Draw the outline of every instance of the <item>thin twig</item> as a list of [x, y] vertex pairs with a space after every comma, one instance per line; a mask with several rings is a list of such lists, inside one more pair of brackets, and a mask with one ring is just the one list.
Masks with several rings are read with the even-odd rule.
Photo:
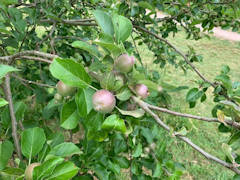
[[[211, 118], [198, 116], [190, 114], [183, 113], [172, 111], [168, 109], [159, 107], [157, 106], [151, 105], [146, 103], [150, 109], [156, 110], [164, 113], [173, 114], [171, 115], [177, 116], [189, 118], [205, 121], [210, 122], [223, 123], [217, 119], [219, 118]], [[240, 129], [240, 124], [231, 120], [225, 119], [224, 121], [225, 123], [238, 129]]]
[[63, 19], [60, 21], [58, 21], [50, 19], [44, 19], [40, 20], [40, 22], [45, 23], [54, 23], [54, 22], [58, 23], [62, 23], [72, 25], [87, 26], [97, 26], [97, 24], [96, 23], [92, 23], [90, 22], [95, 20], [94, 19], [90, 19], [76, 20], [67, 20]]
[[11, 120], [12, 130], [12, 135], [16, 149], [18, 157], [21, 159], [22, 159], [21, 149], [20, 148], [19, 141], [17, 133], [17, 122], [16, 117], [14, 111], [12, 96], [10, 84], [10, 77], [8, 73], [5, 77], [5, 83], [4, 90], [6, 98], [9, 104], [9, 108]]
[[46, 84], [40, 83], [33, 81], [27, 80], [19, 77], [13, 74], [11, 76], [23, 82], [30, 84], [34, 84], [42, 87], [55, 88], [55, 86], [53, 86]]
[[[176, 137], [183, 141], [189, 145], [194, 149], [200, 153], [206, 158], [210, 160], [214, 161], [223, 166], [233, 171], [237, 174], [240, 174], [240, 170], [232, 164], [230, 163], [228, 163], [208, 153], [198, 146], [191, 141], [191, 140], [184, 136], [180, 134], [176, 133], [174, 133]], [[140, 107], [151, 115], [156, 121], [156, 122], [166, 130], [169, 132], [170, 132], [170, 127], [163, 122], [155, 113], [151, 111], [146, 103], [134, 96], [132, 98]]]

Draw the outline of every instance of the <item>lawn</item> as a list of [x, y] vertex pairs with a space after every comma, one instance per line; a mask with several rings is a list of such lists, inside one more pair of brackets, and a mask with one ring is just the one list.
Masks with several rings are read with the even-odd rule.
[[[185, 52], [188, 50], [188, 46], [192, 46], [196, 50], [197, 54], [201, 54], [203, 57], [203, 62], [195, 63], [196, 67], [210, 80], [213, 81], [216, 75], [218, 75], [223, 65], [228, 65], [231, 69], [231, 76], [233, 80], [240, 80], [240, 70], [239, 72], [240, 64], [240, 43], [221, 40], [211, 36], [211, 39], [205, 38], [197, 41], [193, 40], [186, 40], [186, 35], [184, 32], [180, 32], [174, 37], [169, 37], [168, 40], [180, 49]], [[182, 179], [199, 179], [210, 180], [231, 179], [233, 174], [231, 171], [213, 162], [208, 161], [186, 144], [175, 140], [173, 143], [169, 145], [169, 149], [173, 154], [175, 159], [185, 165], [187, 170]], [[187, 136], [192, 139], [192, 141], [210, 153], [220, 158], [224, 159], [224, 155], [221, 146], [221, 144], [227, 141], [229, 134], [222, 134], [217, 131], [217, 124], [197, 121], [184, 118], [178, 118], [168, 115], [163, 115], [163, 119], [173, 122], [179, 123], [179, 121], [187, 123], [192, 123], [194, 128], [192, 130]], [[199, 77], [193, 72], [190, 69], [185, 76], [184, 72], [179, 68], [177, 69], [169, 64], [162, 69], [158, 66], [152, 65], [153, 58], [144, 46], [138, 47], [142, 58], [148, 67], [150, 64], [154, 69], [160, 72], [162, 80], [171, 84], [178, 85], [186, 85], [192, 87], [198, 87], [193, 80], [199, 80]], [[183, 91], [176, 93], [172, 93], [173, 98], [171, 110], [172, 109], [183, 112], [190, 113], [197, 115], [207, 116], [211, 117], [211, 110], [214, 105], [212, 101], [212, 90], [211, 88], [207, 91], [208, 99], [202, 104], [198, 103], [194, 109], [189, 109], [187, 103], [184, 103], [187, 91]]]

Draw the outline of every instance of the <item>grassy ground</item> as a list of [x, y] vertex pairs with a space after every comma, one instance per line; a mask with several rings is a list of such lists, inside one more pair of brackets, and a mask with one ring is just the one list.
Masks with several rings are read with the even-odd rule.
[[[210, 40], [206, 38], [197, 41], [193, 40], [185, 40], [186, 35], [182, 32], [179, 32], [174, 38], [169, 36], [168, 40], [182, 50], [186, 52], [188, 49], [188, 45], [193, 46], [197, 53], [203, 55], [203, 62], [195, 64], [199, 69], [208, 79], [213, 80], [216, 75], [220, 72], [222, 66], [226, 64], [231, 68], [231, 77], [235, 80], [240, 80], [240, 72], [239, 70], [240, 66], [238, 62], [240, 62], [240, 43], [235, 43], [223, 40], [220, 40], [213, 37]], [[187, 171], [182, 179], [226, 180], [232, 178], [233, 173], [227, 169], [215, 163], [212, 163], [205, 159], [198, 153], [185, 144], [180, 142], [174, 142], [170, 146], [176, 160], [183, 163], [186, 167]], [[187, 136], [192, 139], [192, 141], [207, 151], [220, 158], [224, 159], [224, 155], [220, 145], [226, 141], [229, 135], [227, 134], [218, 133], [217, 128], [217, 124], [213, 123], [200, 122], [195, 120], [191, 120], [182, 118], [176, 118], [172, 116], [167, 116], [166, 119], [173, 121], [192, 121], [195, 127]], [[184, 102], [187, 91], [182, 91], [177, 93], [173, 93], [174, 100], [172, 105], [172, 109], [193, 114], [207, 116], [211, 116], [211, 110], [214, 104], [212, 101], [212, 89], [207, 91], [208, 97], [207, 101], [201, 104], [199, 102], [194, 109], [189, 109], [188, 104]], [[197, 86], [193, 81], [199, 79], [197, 75], [189, 70], [186, 76], [180, 68], [176, 70], [173, 66], [169, 65], [162, 69], [156, 66], [153, 68], [161, 72], [164, 82], [177, 85], [187, 85], [191, 87]], [[139, 47], [140, 53], [143, 60], [152, 66], [152, 58], [146, 48], [142, 47]]]

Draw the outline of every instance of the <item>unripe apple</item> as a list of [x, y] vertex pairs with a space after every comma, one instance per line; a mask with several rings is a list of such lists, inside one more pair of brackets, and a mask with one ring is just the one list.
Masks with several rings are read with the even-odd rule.
[[73, 95], [76, 89], [75, 87], [72, 87], [65, 84], [61, 81], [59, 81], [56, 86], [58, 94], [59, 94], [64, 97]]
[[40, 163], [33, 163], [28, 166], [27, 167], [25, 171], [25, 179], [28, 180], [32, 180], [33, 178], [33, 171], [35, 167], [40, 165]]
[[123, 73], [127, 73], [131, 71], [135, 62], [135, 60], [134, 56], [130, 56], [127, 54], [123, 54], [121, 55], [115, 60], [114, 65], [116, 69]]
[[135, 87], [136, 94], [141, 97], [143, 98], [147, 98], [149, 94], [148, 89], [148, 87], [146, 85], [142, 84], [137, 84]]
[[92, 98], [92, 101], [94, 110], [95, 110], [102, 113], [110, 113], [114, 108], [116, 104], [116, 101], [114, 96], [110, 91], [103, 89], [101, 90], [99, 90], [95, 92]]
[[60, 102], [62, 100], [62, 96], [58, 93], [56, 93], [54, 97], [54, 98], [56, 102]]

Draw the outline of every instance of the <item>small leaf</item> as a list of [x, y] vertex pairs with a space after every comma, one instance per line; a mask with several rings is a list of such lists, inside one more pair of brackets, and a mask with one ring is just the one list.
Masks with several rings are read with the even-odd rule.
[[119, 99], [121, 101], [127, 101], [132, 95], [131, 91], [127, 88], [124, 89], [124, 90], [117, 94], [116, 95], [117, 99]]
[[227, 144], [223, 143], [222, 146], [222, 148], [225, 154], [229, 159], [231, 162], [235, 162], [235, 161], [232, 155], [232, 148]]
[[100, 54], [95, 46], [93, 46], [86, 42], [82, 41], [74, 41], [71, 45], [75, 48], [83, 49], [84, 50], [90, 53], [90, 54], [96, 56], [94, 57], [99, 57], [100, 55]]
[[106, 169], [106, 168], [98, 164], [96, 164], [93, 168], [94, 171], [100, 180], [109, 180], [110, 171], [109, 173]]
[[128, 111], [122, 110], [118, 108], [117, 108], [119, 112], [123, 115], [133, 116], [133, 117], [137, 118], [141, 118], [145, 113], [145, 111], [141, 109], [134, 110], [132, 111]]
[[201, 96], [205, 93], [203, 91], [199, 91], [198, 88], [192, 88], [192, 89], [188, 91], [186, 98], [187, 101], [190, 102], [194, 102], [201, 97], [203, 97]]
[[66, 84], [70, 86], [84, 88], [86, 88], [91, 81], [91, 79], [87, 73], [86, 72], [82, 64], [80, 64], [70, 59], [64, 59], [56, 58], [52, 63], [50, 66], [50, 71], [54, 77], [62, 81]]
[[95, 15], [96, 21], [102, 30], [105, 34], [111, 37], [113, 37], [114, 31], [114, 29], [112, 21], [111, 16], [106, 13], [106, 12], [99, 10], [95, 10], [93, 13], [94, 17]]
[[63, 105], [61, 112], [60, 121], [61, 127], [63, 127], [65, 129], [73, 129], [77, 127], [78, 123], [80, 118], [77, 111], [77, 107], [75, 101], [71, 101]]
[[20, 71], [19, 70], [11, 66], [6, 65], [2, 64], [0, 64], [0, 79], [4, 77], [7, 73], [16, 71]]
[[13, 144], [9, 141], [3, 141], [5, 142], [0, 141], [0, 170], [3, 170], [6, 166], [8, 162], [8, 161], [11, 157], [13, 152]]
[[125, 121], [121, 119], [115, 114], [112, 115], [106, 118], [102, 125], [102, 129], [111, 130], [116, 130], [124, 133], [125, 131], [126, 133], [126, 127], [124, 122]]
[[75, 96], [75, 102], [76, 100], [77, 108], [78, 112], [81, 117], [86, 117], [90, 112], [93, 108], [92, 101], [92, 97], [95, 91], [90, 88], [86, 88], [88, 89], [79, 89], [78, 93]]
[[41, 128], [36, 127], [34, 128], [30, 128], [23, 131], [21, 135], [21, 148], [23, 155], [29, 159], [30, 159], [35, 156], [41, 151], [46, 140], [45, 134], [43, 129]]
[[130, 164], [128, 159], [125, 157], [119, 157], [115, 156], [114, 158], [113, 156], [113, 161], [118, 164], [121, 168], [125, 168], [125, 169], [129, 168]]
[[132, 156], [135, 157], [135, 158], [140, 156], [142, 152], [142, 144], [139, 143], [135, 148], [135, 150], [133, 152]]
[[2, 107], [8, 104], [8, 103], [5, 99], [1, 98], [0, 99], [0, 107]]
[[151, 11], [155, 11], [151, 4], [147, 3], [149, 2], [144, 1], [140, 1], [138, 4], [140, 7], [151, 10]]
[[153, 175], [154, 178], [160, 178], [163, 172], [162, 168], [160, 163], [158, 162], [156, 165]]
[[116, 45], [112, 43], [101, 42], [95, 41], [94, 43], [106, 49], [110, 52], [115, 56], [119, 56], [122, 52], [122, 49]]
[[63, 157], [67, 157], [71, 156], [75, 154], [80, 154], [81, 152], [79, 148], [74, 144], [70, 142], [65, 142], [63, 143], [62, 143], [56, 146], [50, 151], [48, 155], [51, 155]]
[[72, 162], [68, 161], [66, 162], [65, 162], [57, 166], [54, 170], [52, 174], [48, 179], [49, 180], [65, 180], [73, 178], [78, 172], [79, 170], [79, 168], [75, 166]]

